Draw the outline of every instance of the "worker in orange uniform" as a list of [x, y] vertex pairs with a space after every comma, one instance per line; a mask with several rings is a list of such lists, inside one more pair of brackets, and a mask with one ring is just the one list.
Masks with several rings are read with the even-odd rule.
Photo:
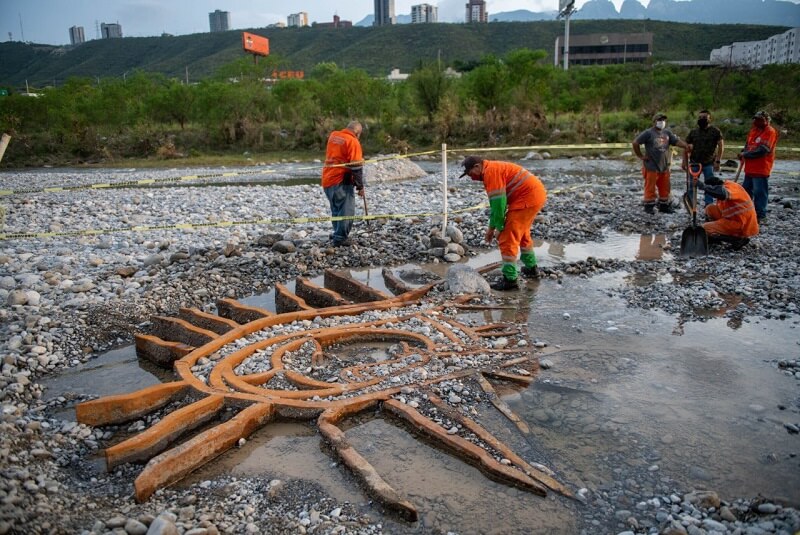
[[703, 227], [708, 235], [710, 244], [725, 242], [730, 243], [736, 251], [749, 243], [749, 238], [759, 233], [759, 226], [754, 203], [743, 186], [731, 181], [723, 181], [716, 177], [709, 177], [704, 182], [698, 182], [698, 188], [704, 190], [706, 194], [716, 199], [715, 203], [706, 206], [705, 211], [708, 222], [704, 223]]
[[743, 186], [753, 200], [759, 222], [763, 222], [767, 215], [767, 210], [769, 186], [769, 178], [771, 174], [775, 157], [775, 150], [778, 140], [778, 131], [770, 125], [770, 115], [764, 111], [759, 111], [754, 115], [751, 129], [748, 134], [745, 146], [739, 157], [744, 166], [744, 177]]
[[348, 237], [353, 225], [352, 218], [355, 214], [355, 200], [354, 189], [360, 197], [364, 198], [363, 159], [362, 148], [359, 141], [362, 131], [362, 125], [357, 121], [351, 121], [345, 129], [332, 132], [328, 139], [326, 150], [326, 157], [322, 175], [322, 186], [330, 203], [331, 213], [334, 218], [343, 216], [349, 218], [332, 221], [333, 232], [331, 238], [333, 247], [345, 246], [352, 243]]
[[469, 156], [463, 160], [464, 171], [460, 177], [468, 175], [472, 180], [482, 181], [489, 199], [490, 209], [489, 225], [485, 235], [485, 241], [490, 244], [496, 233], [502, 258], [502, 279], [492, 285], [493, 289], [503, 291], [519, 289], [517, 261], [520, 256], [524, 266], [520, 272], [527, 278], [538, 278], [537, 264], [531, 232], [531, 226], [536, 216], [545, 204], [547, 196], [545, 188], [539, 178], [520, 166], [512, 163], [488, 160], [475, 156]]

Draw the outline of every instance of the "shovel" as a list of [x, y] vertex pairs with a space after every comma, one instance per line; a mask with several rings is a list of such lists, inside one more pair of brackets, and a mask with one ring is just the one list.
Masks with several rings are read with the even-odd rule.
[[697, 180], [702, 171], [702, 165], [698, 164], [689, 164], [687, 167], [687, 191], [683, 197], [683, 202], [687, 209], [691, 215], [691, 225], [684, 230], [681, 238], [680, 253], [681, 257], [705, 256], [708, 252], [708, 238], [705, 229], [701, 226], [697, 225]]

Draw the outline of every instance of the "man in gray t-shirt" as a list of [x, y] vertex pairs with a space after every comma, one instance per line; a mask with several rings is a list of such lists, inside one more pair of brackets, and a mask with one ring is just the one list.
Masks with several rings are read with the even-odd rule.
[[[670, 197], [670, 146], [677, 146], [691, 151], [691, 146], [681, 140], [666, 127], [667, 115], [658, 112], [653, 119], [653, 127], [641, 132], [634, 140], [632, 145], [633, 151], [643, 163], [642, 171], [645, 180], [644, 191], [644, 207], [646, 212], [651, 214], [655, 212], [656, 200], [658, 200], [658, 208], [660, 212], [673, 213]], [[645, 154], [641, 150], [641, 145], [645, 145]]]

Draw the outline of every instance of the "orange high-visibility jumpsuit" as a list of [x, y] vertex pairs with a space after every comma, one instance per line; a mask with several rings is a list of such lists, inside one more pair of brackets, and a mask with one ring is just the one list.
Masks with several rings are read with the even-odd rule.
[[754, 204], [746, 190], [740, 184], [726, 180], [722, 185], [727, 193], [726, 198], [722, 199], [718, 198], [715, 203], [706, 206], [705, 213], [712, 221], [704, 223], [703, 227], [708, 235], [727, 236], [739, 238], [748, 238], [759, 234], [759, 227]]
[[490, 202], [490, 219], [489, 226], [499, 231], [498, 242], [503, 262], [502, 271], [505, 278], [509, 280], [516, 280], [518, 275], [517, 262], [521, 250], [522, 261], [526, 267], [536, 266], [536, 258], [534, 252], [534, 245], [531, 235], [531, 226], [536, 216], [545, 204], [547, 196], [545, 188], [539, 178], [517, 164], [497, 161], [484, 160], [482, 180]]

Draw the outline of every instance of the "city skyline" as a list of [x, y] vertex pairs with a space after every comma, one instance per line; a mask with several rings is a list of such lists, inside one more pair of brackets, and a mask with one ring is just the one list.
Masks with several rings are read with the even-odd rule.
[[[126, 37], [143, 37], [158, 36], [164, 33], [175, 35], [209, 32], [209, 13], [219, 10], [230, 12], [230, 30], [262, 27], [286, 22], [288, 15], [302, 11], [308, 13], [310, 23], [331, 21], [335, 15], [356, 23], [374, 14], [374, 0], [350, 0], [346, 2], [315, 0], [272, 2], [266, 9], [258, 9], [250, 2], [239, 0], [176, 0], [166, 3], [155, 0], [124, 0], [116, 2], [107, 2], [99, 0], [77, 0], [67, 3], [60, 0], [3, 0], [0, 4], [0, 40], [9, 42], [9, 32], [12, 40], [55, 45], [69, 45], [69, 27], [84, 27], [86, 41], [100, 38], [97, 31], [101, 23], [120, 23]], [[487, 10], [492, 13], [525, 9], [532, 11], [557, 11], [559, 0], [487, 0]], [[429, 4], [438, 7], [438, 22], [464, 22], [465, 0], [442, 0], [437, 2], [428, 0]], [[395, 15], [411, 15], [411, 6], [427, 2], [416, 0], [395, 0]], [[576, 0], [576, 7], [582, 6], [587, 0]], [[612, 0], [618, 9], [624, 0]], [[644, 6], [650, 0], [639, 0]]]
[[[351, 20], [354, 25], [374, 14], [374, 0], [350, 0], [346, 2], [313, 0], [271, 2], [262, 10], [251, 2], [242, 0], [174, 0], [168, 3], [155, 0], [123, 0], [112, 2], [97, 0], [74, 0], [68, 3], [61, 0], [3, 0], [0, 4], [0, 39], [55, 45], [68, 45], [70, 41], [69, 27], [84, 27], [86, 41], [97, 39], [101, 23], [118, 23], [123, 27], [125, 37], [150, 37], [164, 34], [180, 35], [209, 32], [209, 13], [219, 10], [230, 12], [230, 30], [249, 29], [287, 23], [288, 15], [302, 11], [308, 13], [309, 24], [316, 22], [330, 22], [336, 14], [343, 20]], [[487, 0], [486, 5], [490, 20], [499, 13], [518, 10], [537, 12], [554, 12], [558, 10], [558, 0]], [[437, 2], [428, 0], [430, 4], [437, 7], [439, 22], [465, 22], [465, 0], [441, 0]], [[411, 16], [411, 6], [427, 2], [416, 0], [395, 0], [395, 15]], [[611, 0], [618, 11], [624, 0]], [[575, 7], [580, 8], [589, 0], [576, 0]], [[637, 0], [645, 7], [651, 0]], [[800, 0], [785, 0], [798, 5]]]

